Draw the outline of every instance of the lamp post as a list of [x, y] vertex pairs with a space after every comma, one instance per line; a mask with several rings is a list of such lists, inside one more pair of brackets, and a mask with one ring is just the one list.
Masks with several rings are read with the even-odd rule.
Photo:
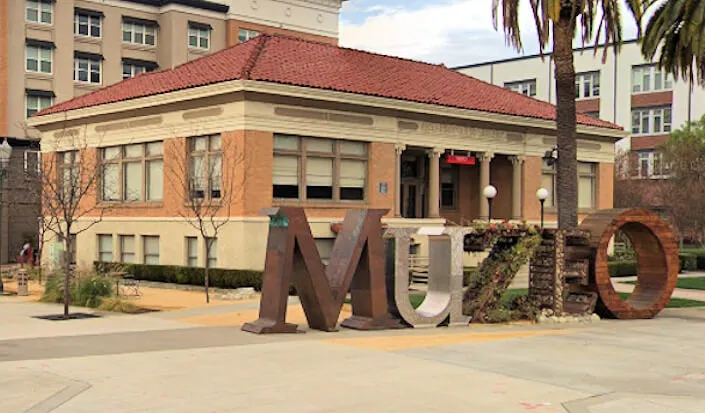
[[539, 188], [536, 193], [536, 196], [540, 203], [540, 226], [542, 230], [544, 226], [544, 204], [549, 195], [549, 194], [548, 190], [544, 188]]
[[488, 204], [488, 222], [491, 222], [492, 212], [492, 202], [493, 198], [497, 195], [497, 190], [494, 186], [490, 185], [487, 185], [483, 190], [483, 194], [487, 200]]
[[4, 291], [4, 287], [2, 281], [2, 234], [2, 221], [5, 217], [2, 215], [3, 209], [2, 198], [3, 182], [10, 159], [12, 152], [12, 148], [8, 142], [6, 138], [1, 145], [0, 143], [0, 292]]

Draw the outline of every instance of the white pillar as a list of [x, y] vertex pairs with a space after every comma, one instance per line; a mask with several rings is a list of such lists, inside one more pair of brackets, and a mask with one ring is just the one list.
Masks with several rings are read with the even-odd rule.
[[428, 210], [430, 218], [440, 218], [440, 156], [445, 150], [441, 148], [434, 148], [426, 152], [430, 159], [429, 166], [429, 175]]
[[395, 198], [395, 217], [401, 217], [402, 212], [401, 207], [401, 192], [402, 178], [401, 169], [402, 159], [401, 159], [403, 151], [406, 149], [406, 145], [402, 144], [395, 144], [395, 179], [393, 191]]
[[494, 153], [490, 152], [486, 152], [479, 154], [478, 158], [480, 162], [480, 185], [479, 189], [480, 207], [480, 218], [483, 220], [487, 220], [489, 215], [489, 206], [487, 200], [484, 196], [483, 191], [486, 186], [490, 185], [490, 164], [491, 160], [494, 156]]
[[512, 194], [512, 218], [516, 220], [522, 220], [522, 168], [524, 160], [524, 156], [513, 156], [509, 158], [513, 165]]

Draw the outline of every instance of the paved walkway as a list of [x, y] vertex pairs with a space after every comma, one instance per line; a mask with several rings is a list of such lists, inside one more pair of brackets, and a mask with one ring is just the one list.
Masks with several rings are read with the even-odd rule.
[[[256, 312], [256, 301], [179, 311], [136, 315], [107, 315], [101, 318], [58, 322], [38, 320], [31, 316], [58, 312], [60, 307], [24, 302], [16, 298], [0, 297], [0, 396], [2, 413], [165, 412], [356, 412], [472, 412], [665, 413], [701, 413], [705, 407], [705, 353], [701, 350], [705, 335], [705, 309], [666, 310], [657, 320], [631, 321], [602, 321], [594, 324], [551, 326], [522, 325], [363, 332], [342, 329], [338, 334], [309, 331], [305, 334], [258, 336], [242, 332], [235, 324]], [[292, 300], [289, 314], [296, 318], [296, 300]], [[213, 319], [228, 320], [225, 326], [214, 326]]]
[[[673, 293], [672, 297], [700, 301], [705, 301], [705, 290], [701, 290], [676, 288]], [[635, 281], [637, 277], [622, 277], [618, 278], [612, 278], [612, 283], [616, 291], [630, 293], [634, 290], [634, 284], [628, 284], [625, 282]], [[689, 272], [687, 273], [679, 274], [679, 278], [686, 278], [705, 277], [705, 272]]]

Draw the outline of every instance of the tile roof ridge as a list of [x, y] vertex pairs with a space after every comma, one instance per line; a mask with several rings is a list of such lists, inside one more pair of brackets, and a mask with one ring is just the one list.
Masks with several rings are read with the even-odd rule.
[[257, 63], [267, 44], [271, 38], [271, 36], [266, 34], [258, 36], [250, 41], [257, 41], [257, 43], [244, 64], [240, 74], [240, 79], [245, 80], [251, 80], [251, 73]]

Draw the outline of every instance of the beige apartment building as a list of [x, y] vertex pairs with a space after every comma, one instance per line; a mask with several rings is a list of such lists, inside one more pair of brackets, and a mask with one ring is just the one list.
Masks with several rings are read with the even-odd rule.
[[[26, 203], [9, 203], [16, 198], [10, 191], [23, 187], [14, 181], [33, 171], [31, 166], [24, 169], [20, 166], [35, 164], [38, 151], [37, 132], [26, 127], [27, 118], [43, 108], [84, 95], [145, 72], [168, 69], [265, 33], [283, 34], [337, 45], [338, 33], [338, 15], [342, 0], [42, 0], [0, 0], [0, 137], [9, 137], [19, 163], [9, 170], [4, 185], [7, 193], [3, 201], [0, 231], [0, 262], [4, 263], [12, 260], [36, 222], [38, 207], [31, 208], [35, 216], [27, 217]], [[20, 220], [29, 222], [21, 226], [9, 224]]]

